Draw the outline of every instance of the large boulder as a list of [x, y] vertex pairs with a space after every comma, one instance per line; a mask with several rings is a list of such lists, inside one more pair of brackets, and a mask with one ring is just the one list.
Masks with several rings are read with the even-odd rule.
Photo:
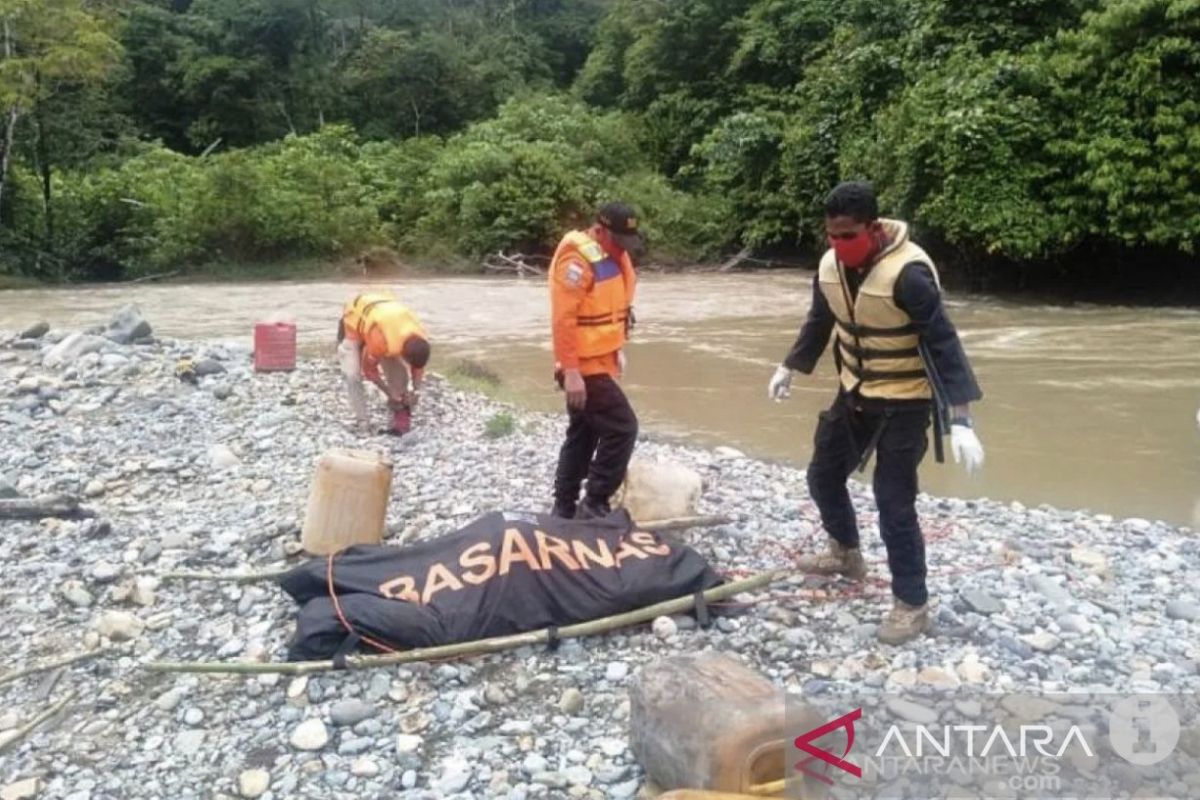
[[48, 323], [44, 321], [39, 321], [29, 326], [19, 333], [18, 338], [22, 340], [34, 340], [39, 339], [46, 335], [49, 331], [50, 327]]
[[133, 341], [151, 336], [152, 332], [151, 326], [142, 315], [139, 308], [134, 304], [128, 304], [121, 308], [110, 322], [104, 332], [106, 338], [119, 344], [128, 344]]
[[695, 470], [675, 462], [654, 462], [635, 459], [630, 465], [625, 481], [612, 499], [614, 505], [627, 509], [634, 520], [641, 522], [694, 515], [702, 492], [702, 478]]
[[48, 368], [59, 368], [70, 364], [90, 353], [96, 352], [103, 348], [107, 343], [105, 338], [85, 333], [76, 332], [69, 335], [48, 349], [43, 358], [43, 365]]

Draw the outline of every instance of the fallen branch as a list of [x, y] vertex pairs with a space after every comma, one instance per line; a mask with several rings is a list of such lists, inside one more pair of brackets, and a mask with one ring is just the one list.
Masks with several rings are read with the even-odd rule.
[[751, 252], [751, 248], [747, 246], [740, 251], [721, 265], [717, 271], [723, 273], [730, 271], [744, 261], [749, 259]]
[[71, 665], [79, 662], [93, 659], [99, 657], [108, 651], [104, 648], [71, 654], [8, 672], [0, 676], [0, 685], [4, 685], [30, 675]]
[[128, 284], [135, 284], [154, 281], [174, 277], [180, 274], [181, 270], [174, 270], [166, 272], [153, 274], [132, 279], [124, 282]]
[[529, 263], [527, 260], [538, 257], [519, 254], [510, 257], [501, 251], [487, 257], [482, 265], [486, 271], [499, 272], [513, 272], [522, 277], [528, 274], [534, 276], [542, 276], [546, 275], [546, 270], [542, 268]]
[[0, 755], [11, 749], [21, 740], [42, 724], [62, 711], [67, 705], [73, 701], [75, 696], [73, 692], [69, 693], [52, 706], [36, 716], [24, 725], [16, 729], [12, 735], [0, 744]]
[[[206, 581], [239, 584], [247, 584], [272, 581], [282, 577], [290, 572], [293, 568], [287, 567], [260, 571], [232, 573], [220, 573], [197, 571], [177, 571], [156, 575], [162, 581]], [[651, 521], [635, 525], [638, 530], [648, 532], [664, 532], [703, 527], [713, 527], [730, 523], [732, 518], [721, 515], [708, 515]]]
[[12, 498], [0, 499], [0, 519], [40, 519], [50, 517], [75, 519], [93, 517], [95, 512], [80, 506], [77, 498], [65, 495], [46, 495], [35, 498]]
[[[357, 655], [346, 658], [346, 669], [356, 670], [407, 663], [495, 653], [522, 646], [546, 643], [550, 640], [549, 630], [542, 630], [383, 655]], [[326, 660], [282, 663], [236, 662], [151, 662], [145, 665], [146, 669], [158, 672], [218, 674], [278, 674], [301, 675], [335, 670], [334, 661]], [[660, 616], [682, 613], [691, 609], [696, 603], [696, 595], [689, 595], [625, 613], [559, 628], [556, 635], [558, 639], [580, 638], [650, 621]], [[702, 595], [709, 602], [726, 599], [740, 593], [756, 590], [790, 575], [787, 570], [774, 570], [707, 590]]]

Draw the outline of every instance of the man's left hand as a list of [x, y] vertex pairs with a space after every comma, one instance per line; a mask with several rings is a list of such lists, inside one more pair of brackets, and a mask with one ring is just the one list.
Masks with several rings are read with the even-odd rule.
[[962, 424], [952, 424], [950, 429], [952, 453], [955, 463], [963, 463], [968, 473], [972, 474], [983, 466], [985, 454], [982, 444], [974, 430], [969, 426]]

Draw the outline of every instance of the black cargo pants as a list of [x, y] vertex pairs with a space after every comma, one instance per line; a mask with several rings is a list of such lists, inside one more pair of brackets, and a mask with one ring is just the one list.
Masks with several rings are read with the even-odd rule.
[[926, 403], [867, 405], [840, 393], [829, 409], [821, 413], [814, 438], [814, 453], [807, 471], [808, 488], [820, 512], [823, 525], [830, 536], [844, 546], [859, 547], [859, 529], [846, 482], [874, 446], [875, 465], [873, 484], [881, 537], [886, 547], [894, 596], [911, 605], [923, 605], [927, 600], [925, 547], [915, 507], [918, 490], [918, 467], [928, 447], [926, 430], [930, 422], [930, 407]]
[[560, 451], [554, 490], [556, 508], [573, 511], [578, 501], [582, 481], [587, 478], [587, 497], [599, 503], [606, 503], [624, 481], [638, 433], [638, 420], [623, 391], [611, 376], [603, 374], [583, 377], [588, 395], [583, 410], [568, 409], [569, 421], [565, 440]]

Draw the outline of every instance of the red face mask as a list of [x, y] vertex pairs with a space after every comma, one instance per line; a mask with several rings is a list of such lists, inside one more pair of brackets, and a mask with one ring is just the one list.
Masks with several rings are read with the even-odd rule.
[[863, 266], [871, 256], [874, 249], [874, 239], [869, 230], [863, 230], [850, 239], [828, 237], [828, 241], [839, 261], [848, 268], [857, 269]]

